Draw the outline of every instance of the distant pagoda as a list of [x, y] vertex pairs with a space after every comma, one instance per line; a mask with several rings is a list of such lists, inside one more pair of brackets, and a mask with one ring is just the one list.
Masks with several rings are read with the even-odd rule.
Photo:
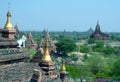
[[14, 28], [15, 30], [16, 28], [15, 37], [18, 38], [20, 37], [20, 33], [17, 23]]
[[20, 51], [17, 47], [17, 43], [14, 38], [15, 33], [16, 31], [13, 27], [10, 19], [11, 15], [10, 11], [8, 10], [7, 16], [7, 20], [5, 25], [3, 29], [0, 29], [0, 31], [2, 34], [2, 36], [0, 38], [0, 53], [1, 51], [0, 56], [0, 65], [6, 64], [10, 64], [18, 62], [26, 61], [29, 57], [27, 53], [23, 51]]
[[56, 52], [56, 48], [51, 38], [50, 37], [49, 33], [47, 32], [49, 31], [44, 30], [44, 33], [45, 35], [42, 39], [40, 43], [40, 44], [39, 48], [43, 49], [44, 52], [45, 50], [45, 45], [47, 39], [48, 41], [48, 46], [50, 53], [55, 53]]
[[55, 63], [53, 62], [49, 52], [49, 48], [47, 47], [49, 47], [48, 43], [48, 39], [47, 37], [45, 44], [45, 51], [41, 61], [39, 63], [40, 68], [43, 70], [43, 74], [51, 78], [53, 78], [55, 74]]
[[94, 32], [91, 34], [90, 38], [93, 38], [97, 40], [108, 40], [109, 38], [109, 36], [108, 35], [101, 32], [99, 23], [97, 22], [96, 28]]
[[26, 47], [29, 49], [36, 49], [37, 45], [34, 40], [31, 33], [29, 33], [27, 38]]
[[88, 31], [86, 32], [90, 34], [91, 34], [95, 31], [90, 27]]

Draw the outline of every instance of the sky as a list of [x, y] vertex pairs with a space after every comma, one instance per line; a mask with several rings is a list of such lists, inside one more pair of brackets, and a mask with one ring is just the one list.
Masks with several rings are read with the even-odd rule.
[[[94, 30], [98, 20], [103, 32], [120, 32], [120, 0], [0, 0], [0, 28], [3, 28], [6, 22], [7, 17], [6, 16], [8, 9], [10, 9], [12, 15], [11, 20], [13, 26], [18, 25], [19, 30], [24, 31], [42, 31], [43, 29], [47, 29], [50, 31], [65, 31], [63, 30], [70, 31], [87, 31], [91, 26]], [[8, 4], [10, 1], [10, 7]]]

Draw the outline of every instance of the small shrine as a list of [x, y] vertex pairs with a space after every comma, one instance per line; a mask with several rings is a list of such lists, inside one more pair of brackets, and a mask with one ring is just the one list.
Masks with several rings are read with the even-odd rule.
[[55, 64], [52, 60], [51, 56], [50, 55], [48, 45], [49, 47], [48, 43], [48, 39], [46, 39], [45, 47], [45, 51], [41, 61], [39, 63], [40, 68], [43, 70], [43, 74], [49, 76], [47, 77], [55, 78]]
[[[42, 38], [42, 40], [41, 39], [40, 46], [38, 47], [44, 50], [43, 51], [45, 51], [45, 44], [47, 39], [48, 40], [48, 46], [50, 53], [56, 53], [56, 48], [53, 41], [52, 41], [52, 39], [50, 38], [49, 32], [44, 30], [44, 34], [45, 34], [44, 38]], [[46, 33], [46, 34], [45, 33]]]
[[27, 38], [26, 47], [29, 49], [36, 49], [37, 47], [37, 45], [34, 40], [31, 33], [29, 33]]
[[3, 30], [2, 28], [2, 37], [12, 39], [14, 39], [14, 36], [16, 31], [12, 26], [11, 20], [10, 17], [11, 19], [11, 14], [9, 10], [8, 11], [7, 16], [7, 20], [5, 25], [4, 28]]

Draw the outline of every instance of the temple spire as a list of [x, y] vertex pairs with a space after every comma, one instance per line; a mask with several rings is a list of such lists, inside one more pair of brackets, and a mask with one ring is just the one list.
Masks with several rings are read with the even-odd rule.
[[42, 62], [52, 62], [52, 60], [49, 52], [48, 45], [48, 38], [46, 38], [45, 49], [44, 56], [43, 54]]
[[60, 72], [61, 71], [62, 72], [66, 72], [66, 69], [64, 60], [62, 60], [62, 64]]
[[97, 19], [97, 24], [99, 24], [99, 21]]
[[97, 33], [101, 33], [99, 22], [98, 20], [97, 23], [95, 31]]
[[7, 19], [6, 23], [4, 27], [4, 29], [10, 30], [13, 29], [11, 21], [10, 17], [11, 19], [11, 15], [10, 10], [8, 10], [7, 15]]

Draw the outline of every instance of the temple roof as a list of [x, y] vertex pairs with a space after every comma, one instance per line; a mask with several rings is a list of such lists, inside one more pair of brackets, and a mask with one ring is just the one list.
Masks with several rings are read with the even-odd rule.
[[49, 32], [48, 31], [44, 31], [44, 36], [45, 34], [44, 38], [41, 39], [43, 40], [41, 40], [39, 48], [43, 48], [44, 51], [45, 49], [46, 38], [48, 41], [49, 51], [52, 52], [50, 51], [55, 52], [56, 50], [56, 48], [51, 38], [50, 37]]
[[97, 20], [96, 30], [95, 28], [95, 33], [101, 33], [99, 22]]
[[39, 69], [40, 70], [39, 66], [37, 64], [33, 63], [24, 63], [20, 62], [22, 63], [17, 63], [10, 65], [6, 65], [0, 66], [0, 82], [30, 82], [30, 80], [32, 77], [34, 69]]
[[42, 62], [52, 62], [52, 60], [49, 52], [48, 45], [48, 37], [46, 40], [45, 46], [45, 50], [42, 60]]
[[11, 17], [10, 9], [9, 11], [8, 9], [7, 15], [7, 19], [6, 23], [4, 27], [4, 29], [10, 30], [13, 29], [13, 28], [10, 17]]
[[104, 40], [109, 38], [110, 37], [106, 34], [102, 32], [101, 33], [99, 22], [97, 21], [96, 29], [95, 30], [91, 35], [90, 37], [93, 38], [101, 40], [99, 39], [103, 40], [102, 39]]
[[62, 61], [61, 72], [66, 72], [65, 63], [62, 59]]

